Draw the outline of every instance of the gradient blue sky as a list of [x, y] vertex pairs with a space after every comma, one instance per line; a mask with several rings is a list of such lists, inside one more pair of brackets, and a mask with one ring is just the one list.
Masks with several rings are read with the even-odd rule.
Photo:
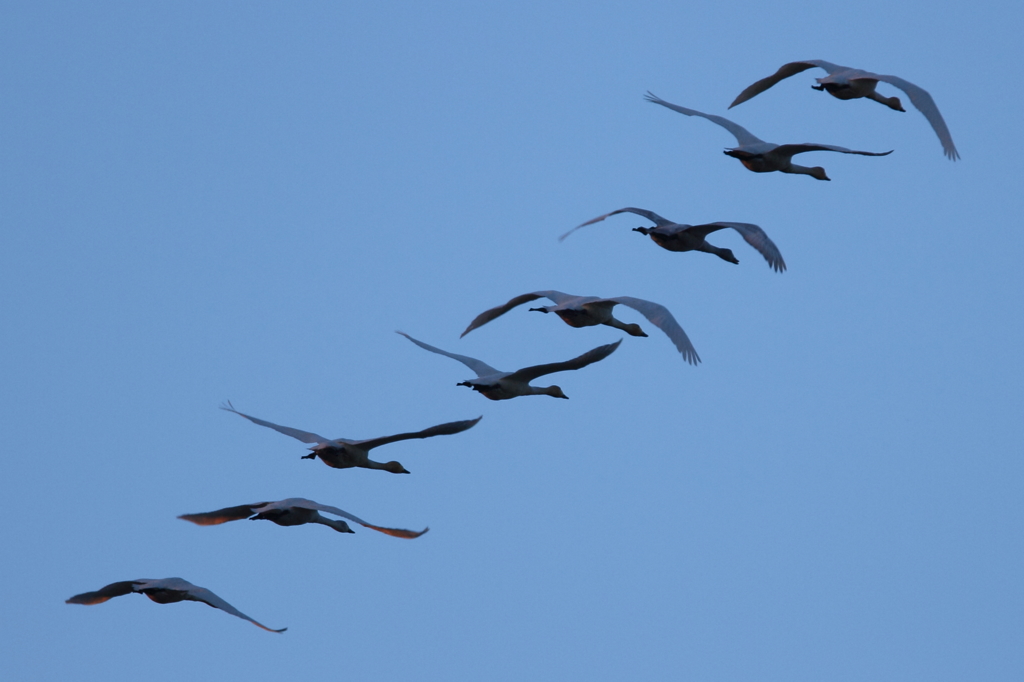
[[[0, 627], [0, 678], [15, 680], [349, 679], [378, 680], [1019, 680], [1024, 674], [1024, 473], [1022, 169], [1013, 141], [1024, 106], [1011, 74], [1021, 60], [1019, 3], [913, 2], [352, 3], [344, 2], [3, 3], [0, 25], [0, 385], [5, 611]], [[496, 404], [455, 385], [471, 373], [394, 335], [395, 329], [505, 369], [568, 358], [623, 335], [605, 327], [578, 330], [521, 308], [460, 340], [459, 332], [481, 310], [533, 289], [653, 299], [672, 309], [705, 362], [686, 366], [662, 335], [629, 339], [605, 362], [555, 379], [571, 400], [531, 397]], [[826, 167], [833, 181], [749, 172], [720, 152], [734, 140], [717, 126], [643, 102], [643, 92], [718, 115], [744, 87], [786, 62], [811, 57], [904, 77], [933, 93], [963, 158], [950, 163], [922, 115], [812, 92], [814, 70], [791, 78], [727, 115], [771, 142], [819, 142], [894, 153], [884, 158], [809, 153], [801, 161]], [[760, 224], [780, 247], [790, 270], [779, 276], [734, 233], [716, 235], [742, 262], [664, 251], [629, 229], [647, 222], [623, 215], [556, 241], [579, 222], [623, 206], [643, 206], [680, 222], [742, 221]], [[390, 445], [380, 456], [401, 461], [413, 474], [335, 470], [301, 459], [303, 444], [216, 409], [227, 398], [245, 413], [334, 437], [366, 438], [484, 415], [466, 434]], [[338, 506], [377, 524], [432, 530], [417, 541], [248, 522], [200, 529], [176, 515], [295, 495]], [[65, 598], [119, 580], [176, 576], [209, 588], [281, 636], [194, 603], [160, 606], [133, 595], [93, 607], [65, 606]]]

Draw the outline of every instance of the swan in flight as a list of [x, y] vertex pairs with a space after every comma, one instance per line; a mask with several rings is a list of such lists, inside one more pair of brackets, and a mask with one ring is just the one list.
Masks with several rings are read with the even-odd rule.
[[749, 170], [759, 173], [777, 171], [785, 173], [809, 175], [819, 180], [830, 180], [822, 167], [805, 167], [792, 163], [792, 157], [797, 154], [814, 151], [827, 151], [872, 156], [886, 156], [893, 151], [879, 153], [851, 150], [843, 147], [811, 143], [777, 145], [761, 140], [739, 125], [723, 117], [707, 114], [667, 102], [648, 92], [645, 99], [688, 116], [696, 116], [705, 118], [723, 127], [735, 136], [739, 146], [724, 151], [725, 154], [739, 160]]
[[868, 98], [901, 112], [906, 111], [898, 97], [886, 97], [876, 92], [877, 83], [883, 82], [896, 86], [905, 92], [914, 106], [925, 116], [940, 140], [945, 156], [955, 161], [959, 156], [945, 122], [930, 94], [924, 89], [896, 76], [878, 74], [858, 69], [838, 65], [822, 60], [807, 60], [785, 64], [774, 74], [758, 81], [746, 88], [731, 104], [731, 108], [752, 98], [784, 79], [817, 66], [828, 72], [828, 76], [816, 79], [819, 85], [811, 87], [816, 90], [825, 91], [841, 100]]
[[458, 383], [457, 386], [467, 386], [493, 400], [504, 400], [527, 395], [547, 395], [558, 398], [568, 398], [559, 386], [541, 387], [531, 386], [529, 382], [541, 376], [563, 371], [579, 369], [608, 357], [619, 345], [621, 341], [595, 348], [571, 360], [528, 367], [512, 372], [502, 372], [477, 359], [444, 351], [416, 339], [398, 330], [397, 333], [426, 350], [449, 357], [463, 363], [477, 374], [477, 378]]
[[79, 594], [68, 599], [65, 603], [91, 605], [102, 603], [112, 598], [132, 593], [141, 593], [156, 603], [165, 604], [183, 601], [192, 601], [201, 602], [253, 623], [264, 630], [277, 633], [284, 632], [287, 628], [276, 630], [267, 627], [239, 611], [208, 589], [196, 586], [180, 578], [144, 579], [116, 582], [108, 585], [96, 591]]
[[441, 435], [450, 435], [462, 432], [474, 426], [482, 417], [474, 419], [447, 423], [431, 427], [418, 432], [404, 433], [366, 440], [328, 439], [314, 433], [279, 425], [238, 412], [230, 402], [220, 408], [239, 415], [256, 424], [270, 428], [306, 443], [312, 443], [311, 453], [302, 457], [304, 459], [314, 459], [318, 457], [328, 466], [341, 469], [355, 467], [384, 470], [393, 473], [410, 473], [397, 460], [384, 463], [370, 460], [367, 453], [373, 448], [402, 440], [426, 438]]
[[560, 241], [582, 227], [602, 221], [611, 216], [625, 212], [637, 214], [655, 223], [655, 228], [638, 227], [632, 229], [650, 237], [658, 245], [668, 250], [677, 252], [698, 251], [714, 254], [731, 263], [738, 264], [738, 260], [730, 249], [713, 246], [706, 241], [706, 235], [725, 228], [731, 228], [737, 231], [749, 245], [755, 248], [775, 271], [782, 272], [786, 270], [786, 265], [777, 246], [758, 225], [748, 223], [726, 222], [718, 222], [694, 226], [674, 223], [653, 212], [642, 208], [626, 207], [597, 217], [581, 224], [559, 237]]
[[620, 329], [633, 336], [648, 336], [637, 323], [627, 324], [613, 317], [612, 310], [618, 303], [636, 309], [668, 336], [687, 362], [696, 365], [700, 360], [692, 344], [684, 331], [666, 307], [656, 303], [627, 296], [608, 298], [601, 298], [590, 296], [577, 296], [553, 290], [546, 290], [520, 295], [501, 305], [490, 309], [478, 315], [461, 335], [463, 337], [471, 331], [504, 314], [519, 305], [541, 298], [553, 300], [556, 305], [533, 308], [529, 310], [557, 314], [564, 322], [573, 327], [604, 325]]
[[318, 512], [323, 512], [337, 515], [363, 526], [395, 537], [411, 539], [416, 538], [427, 532], [429, 528], [419, 532], [407, 530], [382, 527], [368, 523], [357, 517], [333, 506], [323, 505], [304, 498], [291, 498], [274, 502], [262, 502], [225, 508], [210, 512], [181, 515], [177, 517], [202, 526], [216, 525], [247, 518], [251, 520], [269, 520], [280, 526], [295, 526], [311, 523], [317, 523], [330, 527], [339, 532], [348, 533], [354, 532], [345, 521], [324, 517]]

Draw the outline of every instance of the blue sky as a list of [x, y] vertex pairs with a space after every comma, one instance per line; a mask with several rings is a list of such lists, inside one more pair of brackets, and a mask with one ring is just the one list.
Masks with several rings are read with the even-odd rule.
[[[0, 628], [0, 678], [41, 680], [271, 679], [285, 675], [382, 680], [1018, 680], [1024, 672], [1022, 358], [1021, 169], [1009, 146], [1023, 104], [1005, 66], [1020, 62], [1021, 9], [1013, 3], [909, 3], [517, 3], [5, 3], [0, 28], [0, 316], [0, 413], [9, 519], [1, 531], [8, 617]], [[495, 403], [454, 384], [472, 376], [462, 365], [416, 348], [393, 330], [506, 369], [566, 359], [624, 335], [607, 327], [575, 329], [522, 307], [459, 340], [473, 316], [520, 293], [544, 289], [655, 300], [672, 310], [704, 360], [696, 369], [683, 362], [663, 335], [628, 339], [603, 363], [554, 378], [571, 400], [531, 397]], [[726, 113], [739, 91], [789, 61], [815, 58], [900, 76], [932, 92], [963, 158], [951, 163], [922, 115], [811, 91], [817, 71], [804, 72]], [[227, 398], [244, 413], [333, 437], [368, 438], [484, 415], [477, 427], [461, 435], [388, 445], [380, 457], [400, 460], [412, 475], [333, 469], [301, 459], [303, 444], [216, 409]], [[629, 230], [645, 220], [620, 215], [556, 241], [569, 227], [622, 206], [642, 206], [682, 223], [733, 221], [759, 223], [781, 249], [790, 270], [778, 275], [733, 232], [710, 240], [737, 253], [738, 266], [704, 253], [669, 253]], [[729, 117], [771, 142], [817, 142], [894, 153], [882, 159], [816, 152], [799, 161], [825, 167], [833, 181], [750, 172], [720, 152], [734, 141], [722, 128], [643, 102], [645, 90], [677, 104]], [[175, 516], [289, 496], [337, 506], [379, 525], [432, 529], [419, 540], [248, 522], [201, 529]], [[63, 600], [118, 580], [174, 576], [206, 587], [283, 635], [272, 635], [199, 604], [156, 605], [136, 595], [85, 608]]]

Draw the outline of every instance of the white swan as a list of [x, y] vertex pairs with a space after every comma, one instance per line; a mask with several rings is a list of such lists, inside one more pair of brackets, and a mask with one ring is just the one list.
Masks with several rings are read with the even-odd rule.
[[310, 523], [316, 523], [330, 527], [339, 532], [350, 533], [354, 532], [345, 521], [324, 517], [319, 512], [329, 513], [345, 518], [365, 527], [396, 537], [409, 539], [416, 538], [427, 532], [429, 528], [419, 532], [378, 526], [369, 523], [336, 507], [320, 504], [304, 498], [289, 498], [284, 500], [273, 502], [262, 502], [225, 508], [210, 512], [181, 515], [177, 517], [202, 526], [215, 525], [247, 518], [251, 520], [269, 520], [280, 526], [295, 526]]
[[309, 448], [313, 452], [301, 458], [306, 459], [314, 459], [318, 457], [328, 466], [341, 469], [354, 467], [384, 470], [393, 473], [410, 473], [397, 460], [384, 463], [370, 460], [367, 454], [372, 448], [402, 440], [426, 438], [441, 435], [450, 435], [462, 432], [474, 426], [482, 417], [476, 419], [446, 423], [428, 428], [418, 432], [404, 433], [372, 439], [360, 440], [351, 440], [343, 438], [329, 439], [313, 433], [275, 424], [237, 411], [229, 401], [220, 408], [239, 415], [259, 425], [267, 427], [306, 443], [316, 444]]
[[210, 590], [200, 587], [180, 578], [144, 579], [116, 582], [108, 585], [96, 591], [79, 594], [68, 599], [65, 603], [89, 605], [99, 604], [112, 598], [132, 593], [140, 593], [157, 603], [164, 604], [185, 601], [197, 601], [222, 610], [230, 614], [249, 621], [261, 628], [270, 632], [283, 633], [287, 628], [276, 630], [267, 627], [239, 611]]
[[603, 359], [616, 350], [622, 340], [595, 348], [569, 361], [552, 363], [524, 368], [514, 372], [502, 372], [477, 359], [444, 351], [416, 339], [400, 331], [396, 331], [401, 335], [420, 347], [432, 352], [450, 357], [464, 364], [477, 374], [477, 378], [458, 383], [457, 386], [467, 386], [492, 400], [504, 400], [527, 395], [547, 395], [558, 398], [568, 398], [559, 386], [537, 387], [528, 384], [534, 379], [548, 374], [570, 370], [576, 370]]
[[471, 331], [502, 315], [521, 304], [541, 298], [547, 298], [554, 301], [556, 305], [529, 309], [546, 313], [553, 312], [569, 325], [577, 328], [602, 324], [622, 330], [633, 336], [647, 336], [637, 323], [623, 323], [612, 315], [612, 309], [619, 303], [638, 311], [668, 336], [687, 362], [696, 365], [700, 360], [692, 344], [684, 331], [667, 308], [656, 303], [627, 296], [608, 298], [601, 298], [590, 296], [577, 296], [553, 290], [547, 290], [520, 295], [501, 305], [490, 309], [478, 315], [462, 333], [463, 337]]
[[878, 82], [886, 82], [899, 88], [907, 94], [912, 104], [925, 116], [940, 140], [945, 156], [955, 161], [959, 156], [945, 122], [930, 94], [924, 89], [896, 76], [878, 74], [858, 69], [838, 65], [822, 60], [807, 60], [785, 64], [774, 74], [758, 81], [748, 87], [733, 101], [729, 109], [748, 100], [786, 78], [815, 67], [824, 68], [830, 75], [816, 79], [819, 85], [811, 88], [826, 92], [841, 100], [868, 98], [901, 112], [905, 111], [898, 97], [886, 97], [876, 92]]
[[672, 222], [651, 211], [642, 208], [626, 207], [597, 217], [581, 224], [559, 237], [560, 241], [582, 227], [602, 221], [611, 216], [625, 212], [637, 214], [655, 223], [656, 227], [652, 228], [639, 227], [632, 230], [650, 237], [658, 245], [668, 250], [677, 252], [698, 251], [714, 254], [731, 263], [738, 264], [738, 260], [730, 249], [717, 247], [708, 243], [705, 238], [710, 233], [727, 228], [735, 229], [748, 244], [755, 248], [776, 272], [786, 271], [786, 265], [777, 246], [758, 225], [748, 223], [722, 222], [691, 226]]
[[779, 171], [784, 173], [805, 174], [820, 180], [830, 180], [822, 167], [805, 167], [792, 163], [792, 157], [796, 154], [814, 151], [827, 151], [872, 156], [885, 156], [893, 151], [879, 153], [851, 150], [843, 147], [811, 143], [777, 145], [761, 140], [739, 125], [723, 117], [707, 114], [667, 102], [648, 92], [646, 99], [688, 116], [697, 116], [705, 118], [723, 127], [735, 136], [739, 146], [725, 150], [725, 154], [741, 161], [746, 168], [754, 172], [766, 172]]

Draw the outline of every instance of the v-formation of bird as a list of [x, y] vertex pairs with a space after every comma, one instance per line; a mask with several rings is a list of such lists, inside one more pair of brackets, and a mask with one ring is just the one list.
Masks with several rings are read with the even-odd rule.
[[[555, 314], [571, 327], [605, 325], [620, 329], [632, 336], [648, 336], [637, 323], [622, 323], [611, 314], [617, 304], [636, 310], [668, 336], [685, 361], [695, 365], [701, 361], [690, 340], [669, 310], [660, 304], [628, 296], [605, 298], [571, 295], [553, 289], [518, 295], [504, 304], [488, 309], [472, 320], [462, 336], [525, 303], [546, 297], [555, 304], [529, 310]], [[840, 66], [819, 59], [784, 64], [777, 72], [750, 85], [730, 104], [731, 108], [758, 95], [784, 79], [816, 66], [829, 73], [813, 87], [842, 100], [869, 98], [900, 112], [905, 111], [898, 97], [885, 97], [875, 91], [880, 81], [902, 89], [935, 130], [946, 156], [952, 160], [960, 158], [947, 127], [929, 92], [901, 78]], [[787, 269], [779, 249], [760, 227], [751, 223], [719, 222], [697, 225], [677, 224], [643, 208], [625, 207], [588, 220], [562, 235], [560, 241], [579, 229], [624, 212], [634, 213], [654, 223], [654, 227], [632, 228], [665, 249], [678, 252], [697, 251], [713, 254], [730, 263], [739, 262], [731, 250], [709, 244], [706, 239], [711, 233], [728, 228], [735, 230], [779, 273]], [[571, 359], [504, 372], [474, 358], [445, 351], [398, 332], [420, 348], [458, 360], [478, 376], [459, 383], [495, 401], [530, 395], [568, 398], [559, 386], [537, 387], [530, 382], [548, 374], [580, 369], [609, 357], [622, 341], [600, 346]], [[273, 423], [239, 412], [229, 402], [221, 408], [311, 445], [303, 459], [319, 459], [332, 468], [369, 468], [400, 474], [410, 473], [398, 461], [380, 462], [369, 459], [369, 450], [398, 441], [461, 433], [475, 426], [481, 418], [445, 423], [419, 431], [363, 440], [335, 439]], [[353, 533], [346, 521], [324, 517], [321, 511], [397, 538], [415, 539], [427, 532], [376, 526], [338, 508], [302, 498], [291, 498], [279, 501], [244, 504], [203, 513], [185, 514], [178, 517], [204, 527], [242, 519], [269, 520], [282, 527], [318, 523], [343, 533]], [[724, 151], [751, 171], [805, 174], [820, 180], [830, 180], [822, 167], [806, 167], [791, 163], [794, 155], [818, 150], [870, 156], [884, 156], [892, 153], [857, 151], [838, 146], [810, 143], [776, 145], [765, 142], [731, 120], [673, 104], [648, 92], [645, 99], [688, 116], [703, 117], [734, 134], [739, 146]], [[277, 632], [247, 616], [210, 591], [179, 578], [125, 580], [69, 598], [66, 603], [94, 605], [129, 593], [140, 593], [161, 604], [183, 601], [199, 601], [251, 622], [266, 631]]]

